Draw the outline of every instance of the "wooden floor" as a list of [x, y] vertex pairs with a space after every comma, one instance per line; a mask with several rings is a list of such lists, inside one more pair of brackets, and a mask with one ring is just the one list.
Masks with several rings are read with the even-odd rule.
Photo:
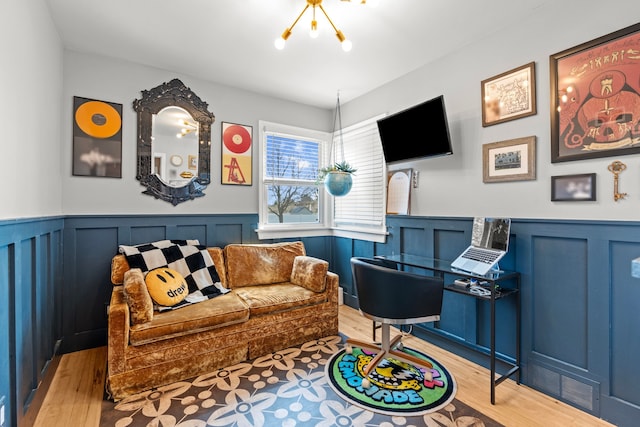
[[[496, 389], [496, 405], [490, 405], [489, 370], [414, 337], [408, 337], [404, 342], [411, 347], [429, 354], [445, 365], [457, 381], [458, 387], [456, 398], [507, 426], [560, 426], [564, 427], [610, 426], [612, 425], [589, 415], [581, 411], [522, 385], [518, 385], [510, 379], [503, 382]], [[102, 347], [63, 355], [37, 416], [34, 426], [43, 427], [67, 427], [72, 426], [95, 427], [99, 426], [99, 422], [105, 375], [106, 348]], [[357, 311], [343, 304], [340, 308], [340, 331], [349, 337], [366, 340], [371, 340], [371, 322], [362, 317]]]

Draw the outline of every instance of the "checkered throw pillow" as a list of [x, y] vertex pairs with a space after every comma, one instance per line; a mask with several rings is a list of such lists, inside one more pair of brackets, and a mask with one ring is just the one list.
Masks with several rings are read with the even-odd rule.
[[221, 285], [220, 280], [211, 257], [205, 246], [200, 245], [198, 240], [164, 240], [155, 242], [133, 246], [119, 245], [119, 252], [125, 255], [130, 268], [140, 268], [145, 276], [151, 270], [162, 267], [167, 267], [177, 271], [184, 277], [189, 289], [189, 294], [183, 301], [171, 307], [156, 306], [159, 311], [179, 308], [183, 306], [206, 300], [230, 291]]

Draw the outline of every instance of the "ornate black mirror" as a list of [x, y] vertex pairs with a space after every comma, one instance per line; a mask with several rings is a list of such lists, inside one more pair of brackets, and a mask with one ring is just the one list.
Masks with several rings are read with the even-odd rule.
[[203, 191], [210, 182], [210, 161], [211, 125], [215, 119], [214, 115], [208, 111], [208, 104], [202, 100], [177, 78], [149, 90], [143, 90], [141, 99], [134, 100], [133, 106], [138, 115], [137, 166], [137, 178], [146, 189], [143, 193], [169, 202], [173, 205], [205, 195]]

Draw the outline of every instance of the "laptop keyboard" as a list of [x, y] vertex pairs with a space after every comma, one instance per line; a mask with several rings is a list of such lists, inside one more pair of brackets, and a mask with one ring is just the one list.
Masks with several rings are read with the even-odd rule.
[[485, 251], [481, 249], [475, 248], [469, 248], [462, 257], [480, 262], [487, 263], [493, 263], [500, 256], [500, 252], [490, 251]]

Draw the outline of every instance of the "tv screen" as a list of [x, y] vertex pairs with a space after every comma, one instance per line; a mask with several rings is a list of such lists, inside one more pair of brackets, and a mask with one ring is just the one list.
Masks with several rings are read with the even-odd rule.
[[453, 154], [443, 96], [439, 96], [389, 116], [379, 119], [377, 123], [386, 163], [390, 163]]

